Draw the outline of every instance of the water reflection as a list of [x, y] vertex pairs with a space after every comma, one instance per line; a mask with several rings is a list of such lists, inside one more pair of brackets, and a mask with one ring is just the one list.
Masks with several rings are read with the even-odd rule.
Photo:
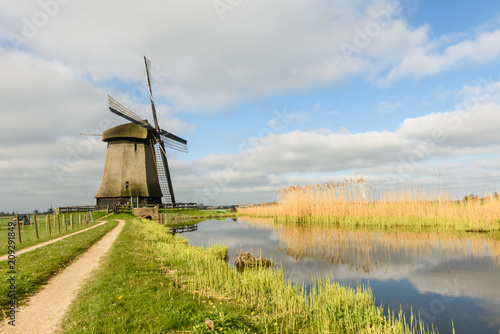
[[169, 233], [173, 235], [175, 235], [181, 233], [192, 232], [197, 230], [198, 228], [197, 224], [193, 224], [195, 225], [186, 225], [173, 227], [169, 228]]
[[223, 243], [228, 245], [230, 257], [241, 251], [251, 251], [273, 259], [277, 263], [282, 263], [285, 278], [297, 283], [311, 284], [315, 277], [333, 276], [335, 280], [354, 287], [359, 283], [369, 283], [377, 302], [383, 301], [385, 305], [397, 311], [401, 307], [405, 312], [414, 311], [420, 312], [424, 320], [438, 326], [441, 333], [451, 332], [451, 319], [454, 321], [456, 332], [498, 333], [500, 325], [500, 291], [497, 287], [500, 280], [500, 242], [479, 235], [459, 237], [451, 234], [399, 232], [392, 233], [375, 231], [290, 227], [274, 225], [270, 219], [240, 218], [237, 223], [231, 220], [218, 222], [208, 221], [198, 224], [198, 230], [185, 235], [191, 244]]
[[417, 261], [423, 259], [435, 258], [449, 260], [459, 258], [464, 260], [469, 259], [480, 259], [487, 257], [496, 265], [500, 264], [498, 260], [500, 255], [500, 242], [482, 237], [468, 237], [460, 238], [455, 235], [424, 232], [415, 233], [403, 232], [392, 233], [361, 230], [350, 230], [318, 228], [290, 227], [274, 225], [272, 220], [264, 218], [243, 218], [242, 225], [272, 230], [279, 236], [279, 250], [296, 259], [310, 258], [317, 260], [325, 260], [335, 265], [348, 265], [350, 270], [361, 270], [368, 274], [372, 271], [380, 268], [384, 262], [390, 263], [399, 258]]

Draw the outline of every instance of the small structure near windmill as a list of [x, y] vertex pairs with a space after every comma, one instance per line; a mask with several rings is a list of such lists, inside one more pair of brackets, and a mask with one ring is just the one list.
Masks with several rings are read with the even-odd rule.
[[187, 141], [160, 128], [158, 124], [151, 87], [150, 74], [151, 62], [144, 56], [147, 80], [154, 123], [154, 126], [116, 101], [108, 94], [109, 110], [133, 123], [123, 124], [104, 131], [102, 140], [108, 144], [103, 175], [99, 190], [95, 196], [98, 205], [108, 205], [112, 208], [116, 205], [129, 203], [136, 204], [162, 204], [162, 196], [165, 203], [176, 204], [166, 153], [165, 146], [180, 151], [187, 152]]

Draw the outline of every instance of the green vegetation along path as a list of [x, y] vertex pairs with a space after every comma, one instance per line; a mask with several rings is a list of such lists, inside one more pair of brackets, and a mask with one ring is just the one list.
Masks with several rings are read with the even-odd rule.
[[16, 327], [9, 326], [5, 320], [0, 328], [0, 332], [11, 333], [51, 333], [59, 329], [63, 316], [73, 300], [75, 298], [80, 287], [85, 281], [93, 270], [97, 268], [102, 257], [109, 249], [125, 224], [125, 221], [119, 219], [119, 225], [106, 235], [99, 241], [91, 247], [74, 262], [59, 274], [52, 278], [44, 288], [37, 294], [30, 299], [25, 307], [21, 307], [16, 313]]

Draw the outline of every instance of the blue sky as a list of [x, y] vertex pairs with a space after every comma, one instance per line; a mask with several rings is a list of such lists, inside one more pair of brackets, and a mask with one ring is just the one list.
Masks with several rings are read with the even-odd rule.
[[96, 138], [80, 136], [81, 132], [99, 133], [123, 121], [108, 111], [106, 94], [110, 94], [139, 115], [151, 119], [142, 55], [146, 55], [153, 63], [153, 89], [161, 127], [188, 140], [189, 154], [168, 151], [177, 201], [211, 204], [251, 203], [274, 200], [276, 190], [291, 185], [361, 177], [382, 188], [411, 185], [435, 190], [438, 185], [454, 197], [500, 191], [500, 130], [500, 3], [496, 1], [469, 2], [400, 0], [338, 1], [314, 0], [236, 1], [218, 0], [133, 3], [125, 7], [116, 1], [39, 0], [19, 3], [5, 2], [0, 5], [0, 66], [4, 79], [0, 90], [3, 116], [0, 164], [0, 211], [29, 211], [54, 206], [92, 204], [102, 176], [106, 146]]

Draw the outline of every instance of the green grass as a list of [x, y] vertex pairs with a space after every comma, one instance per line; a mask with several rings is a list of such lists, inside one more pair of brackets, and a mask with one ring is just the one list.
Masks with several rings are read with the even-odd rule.
[[[63, 236], [97, 224], [89, 221], [88, 225], [84, 218], [84, 213], [80, 213], [80, 224], [78, 224], [78, 213], [72, 213], [73, 219], [73, 227], [70, 223], [70, 214], [65, 215], [67, 225], [65, 227], [62, 214], [60, 215], [58, 224], [56, 216], [52, 215], [49, 216], [50, 226], [50, 231], [47, 222], [47, 215], [37, 216], [38, 226], [38, 238], [37, 240], [34, 221], [32, 218], [30, 225], [20, 225], [21, 237], [21, 243], [18, 242], [17, 231], [16, 227], [16, 250], [20, 250], [37, 244], [49, 240]], [[7, 245], [8, 239], [8, 231], [7, 226], [9, 221], [13, 219], [3, 219], [0, 223], [0, 255], [7, 254], [8, 249]], [[106, 211], [92, 212], [94, 221], [106, 215]]]
[[[17, 256], [15, 260], [16, 280], [16, 303], [21, 304], [30, 296], [40, 290], [41, 286], [47, 282], [49, 278], [65, 267], [79, 255], [85, 251], [118, 224], [115, 220], [85, 232], [67, 238], [57, 242]], [[8, 287], [7, 280], [10, 276], [11, 278], [8, 260], [0, 262], [0, 276], [3, 282], [0, 286], [0, 307], [3, 309], [8, 309], [10, 300], [8, 296]]]
[[[231, 209], [225, 209], [226, 213], [218, 212], [215, 210], [206, 210], [184, 209], [167, 209], [166, 213], [167, 213], [168, 217], [179, 217], [202, 218], [207, 218], [228, 217], [237, 216], [237, 212], [231, 212]], [[164, 209], [159, 212], [165, 213]]]
[[376, 306], [369, 288], [364, 286], [353, 289], [340, 286], [328, 278], [319, 280], [318, 284], [309, 290], [303, 285], [292, 285], [284, 281], [282, 271], [264, 270], [247, 270], [239, 273], [222, 260], [227, 254], [227, 246], [212, 245], [208, 248], [188, 245], [186, 239], [168, 234], [165, 227], [152, 222], [129, 217], [125, 227], [107, 258], [105, 264], [89, 282], [83, 294], [79, 296], [64, 324], [64, 331], [71, 333], [106, 333], [111, 332], [122, 333], [209, 332], [203, 321], [207, 318], [213, 320], [218, 333], [377, 333], [417, 333], [417, 320], [413, 317], [410, 323], [406, 323], [401, 313], [397, 316]]

